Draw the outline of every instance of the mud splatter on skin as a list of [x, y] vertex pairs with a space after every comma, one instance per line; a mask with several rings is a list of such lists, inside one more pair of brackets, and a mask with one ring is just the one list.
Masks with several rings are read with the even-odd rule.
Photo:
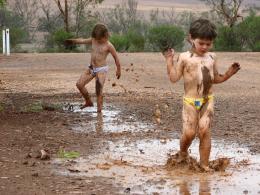
[[96, 93], [98, 97], [101, 93], [101, 90], [102, 86], [99, 80], [100, 79], [96, 79]]
[[179, 57], [178, 55], [177, 62], [179, 62], [180, 55]]
[[197, 91], [198, 95], [201, 89], [202, 84], [197, 84]]
[[201, 68], [203, 79], [202, 84], [203, 82], [203, 96], [207, 96], [212, 85], [212, 80], [210, 74], [210, 72], [208, 68], [204, 66], [204, 67]]

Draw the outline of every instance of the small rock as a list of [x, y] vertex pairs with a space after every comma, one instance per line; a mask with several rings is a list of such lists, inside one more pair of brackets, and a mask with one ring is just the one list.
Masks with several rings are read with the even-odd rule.
[[139, 152], [142, 154], [146, 153], [144, 152], [143, 149], [139, 149]]
[[46, 150], [40, 150], [40, 151], [36, 157], [36, 158], [40, 158], [42, 160], [49, 160], [50, 159], [50, 155], [48, 154]]
[[131, 189], [129, 187], [125, 189], [124, 192], [126, 193], [130, 193]]
[[157, 124], [161, 124], [161, 119], [160, 118], [156, 118], [156, 122]]
[[36, 172], [31, 175], [34, 177], [38, 177], [40, 175]]
[[29, 154], [26, 154], [25, 158], [32, 158], [32, 153], [27, 153]]
[[159, 108], [159, 107], [158, 103], [155, 107], [154, 116], [157, 118], [161, 118], [161, 112]]
[[71, 172], [76, 173], [81, 172], [78, 170], [73, 168], [69, 168], [67, 169]]
[[43, 101], [42, 106], [43, 110], [51, 111], [55, 111], [56, 109], [54, 105], [44, 102]]
[[168, 109], [169, 107], [166, 103], [164, 106], [164, 109]]
[[32, 163], [30, 166], [33, 167], [37, 165], [35, 164], [37, 163], [33, 162]]

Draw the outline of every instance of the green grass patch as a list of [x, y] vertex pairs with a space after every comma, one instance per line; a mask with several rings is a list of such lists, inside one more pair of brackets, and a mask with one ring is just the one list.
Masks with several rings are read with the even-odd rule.
[[62, 149], [63, 150], [59, 150], [58, 155], [59, 158], [64, 158], [71, 159], [78, 158], [80, 155], [80, 153], [76, 151], [66, 151]]
[[27, 105], [22, 108], [22, 111], [27, 112], [39, 112], [43, 111], [42, 103], [39, 101], [40, 102], [35, 102], [31, 104]]
[[34, 102], [34, 103], [27, 105], [25, 105], [22, 109], [23, 112], [39, 112], [43, 111], [42, 104], [42, 102]]
[[48, 111], [62, 110], [63, 107], [62, 104], [53, 104], [40, 101], [38, 101], [33, 103], [32, 103], [23, 107], [22, 110], [24, 112], [39, 112], [47, 110]]
[[3, 112], [4, 110], [4, 105], [2, 104], [0, 104], [0, 112]]

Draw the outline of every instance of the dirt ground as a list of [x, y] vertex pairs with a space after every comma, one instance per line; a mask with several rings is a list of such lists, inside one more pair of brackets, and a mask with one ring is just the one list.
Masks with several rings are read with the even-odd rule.
[[[72, 159], [60, 164], [58, 169], [55, 161], [60, 150], [73, 151], [78, 151], [81, 157], [87, 158], [104, 152], [104, 149], [109, 150], [109, 143], [117, 144], [125, 140], [125, 145], [145, 140], [159, 140], [178, 139], [182, 128], [181, 118], [182, 104], [183, 82], [172, 85], [166, 75], [166, 68], [163, 56], [159, 53], [121, 53], [120, 57], [122, 64], [122, 77], [119, 81], [115, 77], [115, 66], [111, 57], [109, 58], [110, 70], [105, 87], [105, 112], [101, 119], [93, 111], [83, 113], [75, 112], [75, 107], [82, 103], [82, 99], [75, 87], [75, 83], [91, 58], [89, 54], [13, 54], [9, 57], [0, 56], [0, 180], [0, 194], [87, 194], [120, 194], [131, 193], [131, 189], [114, 183], [113, 179], [99, 175], [88, 176], [76, 173], [68, 174], [58, 170], [66, 169], [68, 163], [75, 163]], [[260, 53], [217, 53], [219, 66], [222, 73], [233, 61], [241, 63], [242, 68], [239, 73], [227, 82], [215, 86], [215, 113], [212, 134], [213, 140], [220, 140], [230, 145], [235, 144], [248, 148], [251, 154], [259, 156], [260, 148], [260, 67], [259, 63]], [[37, 156], [37, 152], [43, 149], [50, 153], [50, 160], [40, 160]], [[160, 124], [155, 120], [154, 113], [157, 107], [161, 112]], [[94, 82], [90, 82], [88, 88], [95, 102]], [[188, 194], [182, 189], [183, 185], [178, 185], [179, 193]], [[249, 188], [236, 194], [251, 193]], [[68, 169], [70, 173], [79, 171]], [[161, 194], [155, 190], [152, 194]], [[141, 190], [140, 194], [147, 194]], [[118, 111], [113, 115], [114, 110]], [[102, 121], [101, 126], [98, 122]]]

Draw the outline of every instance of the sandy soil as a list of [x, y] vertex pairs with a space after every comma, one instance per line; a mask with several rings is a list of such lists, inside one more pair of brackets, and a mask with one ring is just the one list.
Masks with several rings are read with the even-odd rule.
[[[61, 174], [53, 163], [62, 149], [69, 151], [78, 151], [82, 157], [91, 157], [103, 152], [104, 148], [109, 148], [109, 143], [117, 143], [124, 140], [126, 147], [132, 143], [145, 140], [157, 140], [178, 139], [181, 131], [181, 118], [183, 86], [182, 82], [172, 85], [167, 78], [166, 69], [162, 55], [158, 53], [122, 53], [120, 57], [122, 64], [122, 79], [116, 80], [115, 76], [115, 67], [111, 57], [109, 58], [110, 70], [105, 88], [105, 108], [108, 114], [104, 113], [103, 128], [99, 127], [97, 121], [99, 120], [94, 111], [84, 114], [70, 111], [69, 106], [81, 104], [82, 100], [75, 87], [75, 83], [90, 60], [90, 54], [13, 54], [9, 57], [0, 56], [0, 155], [0, 194], [120, 194], [129, 193], [130, 189], [114, 184], [113, 179], [96, 175], [92, 176]], [[259, 155], [260, 149], [260, 118], [259, 114], [260, 108], [260, 68], [259, 63], [260, 53], [217, 53], [220, 70], [225, 70], [233, 61], [240, 62], [242, 69], [235, 77], [225, 83], [214, 86], [216, 99], [214, 125], [212, 130], [213, 140], [220, 140], [230, 145], [235, 144], [249, 148], [251, 154]], [[50, 160], [41, 160], [37, 157], [37, 151], [44, 149], [50, 153]], [[157, 123], [154, 117], [156, 106], [162, 111], [161, 124]], [[95, 101], [94, 81], [88, 87]], [[114, 110], [119, 110], [112, 119], [108, 118]], [[43, 105], [55, 105], [54, 111]], [[114, 125], [112, 129], [108, 128], [107, 124]], [[66, 168], [66, 162], [59, 169]], [[183, 185], [178, 185], [181, 193]], [[244, 192], [239, 190], [238, 195]], [[126, 124], [126, 129], [121, 125]], [[140, 124], [145, 124], [143, 129]], [[244, 193], [249, 192], [245, 189]]]

